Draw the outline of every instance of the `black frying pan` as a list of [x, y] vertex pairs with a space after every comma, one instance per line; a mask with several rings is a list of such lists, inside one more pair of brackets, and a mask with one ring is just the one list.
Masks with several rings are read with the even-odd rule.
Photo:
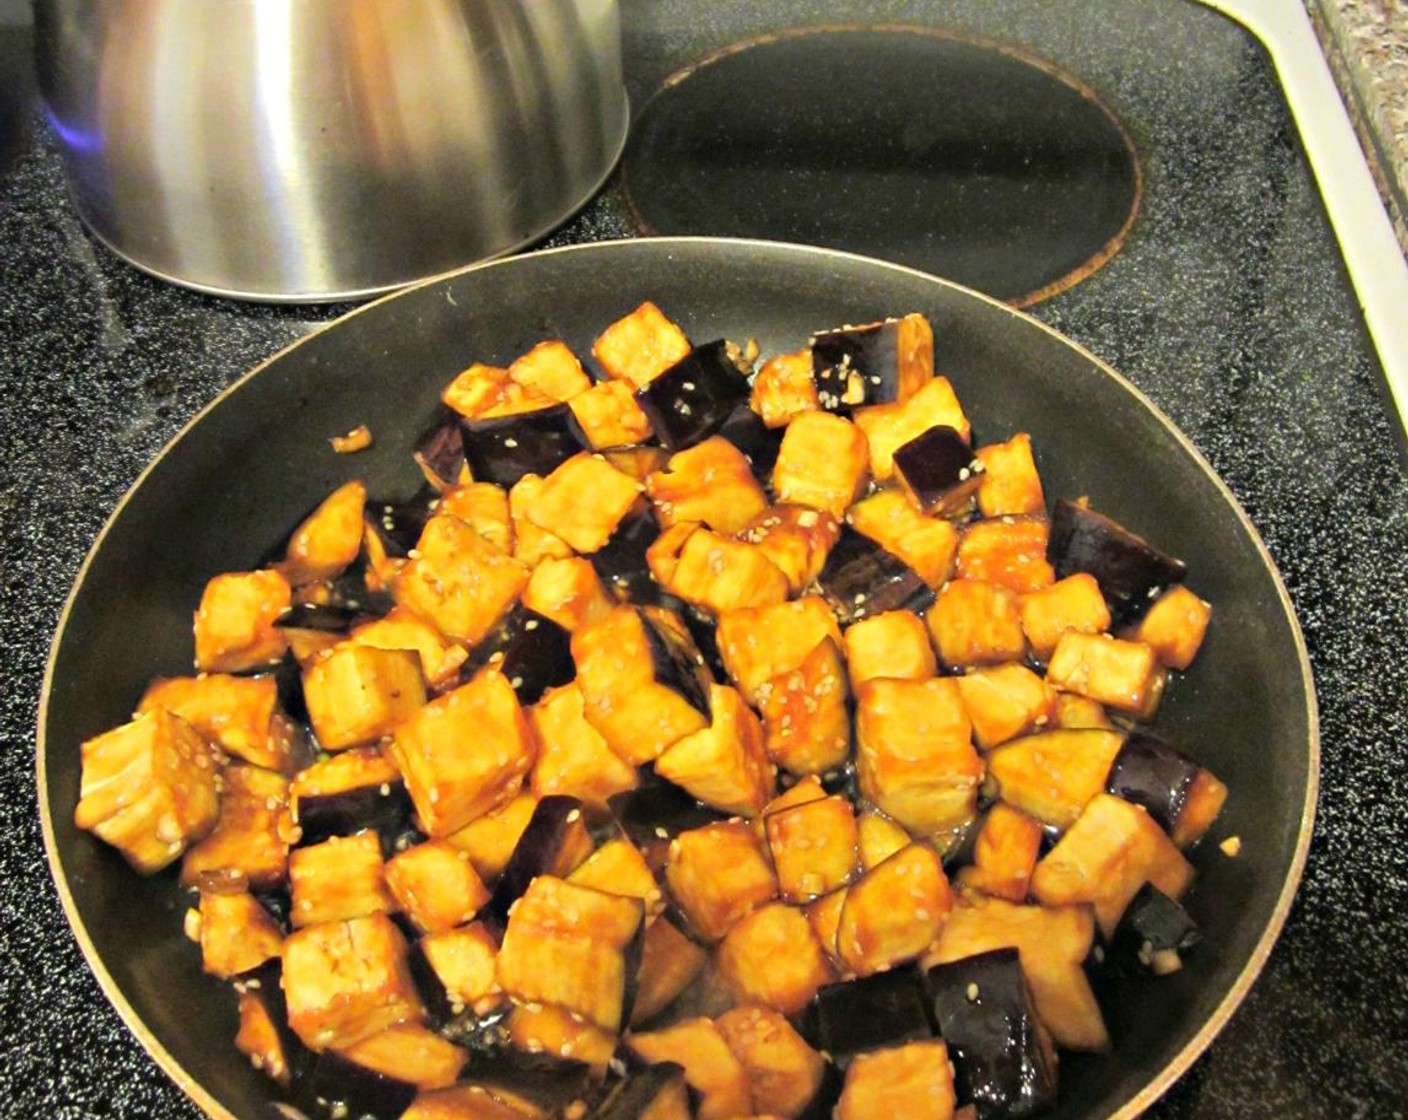
[[[834, 252], [760, 242], [662, 239], [585, 246], [519, 257], [453, 274], [368, 306], [287, 350], [241, 380], [199, 416], [155, 461], [114, 513], [80, 575], [54, 645], [39, 721], [39, 777], [47, 847], [60, 892], [81, 945], [109, 997], [156, 1060], [214, 1117], [271, 1117], [272, 1087], [233, 1049], [234, 1002], [228, 986], [201, 974], [198, 950], [180, 934], [187, 898], [170, 874], [140, 880], [115, 852], [73, 827], [81, 741], [126, 719], [150, 677], [190, 670], [192, 609], [211, 574], [251, 567], [335, 484], [360, 475], [376, 495], [408, 495], [419, 481], [408, 451], [447, 381], [473, 359], [502, 365], [544, 338], [561, 337], [584, 354], [601, 328], [649, 297], [696, 339], [757, 337], [765, 353], [799, 347], [812, 330], [918, 310], [935, 323], [938, 365], [953, 381], [982, 443], [1030, 431], [1049, 498], [1078, 495], [1190, 563], [1190, 586], [1216, 606], [1213, 628], [1195, 669], [1172, 686], [1156, 727], [1225, 780], [1232, 791], [1225, 814], [1193, 858], [1200, 875], [1187, 903], [1209, 942], [1182, 973], [1117, 991], [1106, 1012], [1116, 1049], [1106, 1057], [1072, 1057], [1064, 1063], [1059, 1118], [1131, 1117], [1154, 1100], [1212, 1039], [1256, 976], [1286, 915], [1309, 841], [1317, 777], [1318, 740], [1313, 687], [1300, 634], [1272, 562], [1233, 498], [1183, 436], [1120, 376], [1039, 323], [968, 290], [895, 266]], [[351, 458], [332, 453], [327, 438], [366, 423], [375, 435], [374, 448]], [[1241, 856], [1228, 859], [1217, 845], [1231, 834], [1242, 838]]]

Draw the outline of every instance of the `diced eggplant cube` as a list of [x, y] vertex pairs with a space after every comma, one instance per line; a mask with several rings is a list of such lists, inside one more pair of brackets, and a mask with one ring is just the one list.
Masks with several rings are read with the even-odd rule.
[[942, 425], [928, 429], [896, 450], [893, 459], [895, 473], [913, 501], [923, 513], [944, 515], [958, 512], [966, 506], [977, 489], [982, 477], [982, 469], [965, 439], [954, 428]]
[[727, 611], [783, 603], [787, 598], [790, 590], [787, 578], [760, 549], [746, 541], [720, 535], [710, 530], [683, 523], [672, 528], [662, 537], [650, 559], [657, 579], [674, 595], [717, 616]]
[[337, 922], [381, 912], [394, 912], [398, 906], [386, 886], [380, 839], [375, 832], [365, 831], [349, 837], [333, 837], [316, 845], [298, 848], [289, 859], [289, 879], [292, 898], [291, 924], [300, 928], [328, 922]]
[[527, 608], [520, 603], [514, 607], [505, 623], [505, 639], [500, 649], [502, 656], [496, 667], [507, 678], [523, 706], [536, 704], [547, 690], [568, 684], [575, 678], [576, 668], [571, 656], [571, 633], [554, 621]]
[[460, 850], [468, 853], [472, 865], [485, 882], [496, 879], [502, 872], [511, 856], [519, 838], [528, 825], [539, 799], [530, 789], [522, 789], [519, 793], [502, 805], [476, 818], [462, 828], [447, 835], [446, 839]]
[[555, 534], [536, 525], [527, 515], [545, 485], [544, 477], [531, 473], [523, 475], [509, 491], [509, 503], [513, 534], [513, 557], [528, 569], [532, 569], [546, 558], [564, 559], [575, 555], [571, 546]]
[[1026, 732], [1042, 730], [1050, 723], [1055, 693], [1042, 678], [1022, 664], [1010, 662], [1001, 665], [981, 667], [957, 678], [973, 727], [976, 741], [983, 750], [989, 750]]
[[504, 1003], [504, 996], [497, 980], [496, 963], [498, 944], [494, 935], [484, 923], [477, 922], [449, 930], [427, 934], [415, 942], [409, 953], [408, 967], [432, 1024], [441, 1029], [453, 1021], [490, 1015]]
[[692, 446], [716, 433], [737, 407], [747, 403], [751, 391], [747, 379], [730, 357], [726, 341], [719, 340], [694, 347], [688, 354], [637, 390], [636, 399], [663, 444], [673, 453]]
[[[528, 1120], [565, 1116], [572, 1104], [590, 1097], [594, 1074], [590, 1063], [547, 1053], [531, 1053], [510, 1044], [490, 1051], [471, 1050], [471, 1058], [463, 1076], [472, 1085], [462, 1085], [444, 1092], [458, 1092], [472, 1087], [485, 1089], [499, 1100], [512, 1104], [519, 1117]], [[507, 1115], [489, 1111], [482, 1120], [511, 1120]], [[481, 1120], [481, 1113], [474, 1112], [471, 1120]], [[457, 1113], [453, 1120], [461, 1120]]]
[[591, 1120], [693, 1120], [694, 1113], [683, 1067], [675, 1062], [660, 1062], [630, 1073], [611, 1087], [606, 1096], [590, 1115]]
[[790, 902], [807, 902], [848, 884], [858, 873], [858, 831], [854, 811], [849, 801], [841, 796], [822, 796], [817, 799], [776, 809], [771, 804], [764, 818], [765, 830], [783, 898]]
[[716, 433], [739, 449], [747, 459], [754, 477], [765, 490], [770, 487], [777, 458], [779, 454], [784, 434], [783, 429], [769, 427], [751, 407], [743, 405], [733, 411]]
[[589, 554], [603, 547], [610, 539], [617, 526], [635, 504], [644, 488], [640, 482], [615, 468], [602, 456], [583, 451], [563, 462], [544, 479], [541, 489], [523, 511], [530, 522], [564, 540], [579, 553]]
[[547, 475], [588, 446], [569, 405], [558, 403], [545, 408], [503, 416], [461, 420], [464, 456], [474, 478], [509, 488], [526, 474]]
[[755, 827], [743, 821], [726, 821], [682, 832], [670, 844], [664, 876], [671, 894], [687, 917], [694, 932], [707, 941], [718, 941], [749, 911], [775, 898], [779, 885]]
[[977, 448], [976, 455], [984, 468], [978, 494], [978, 505], [981, 515], [987, 518], [1041, 514], [1046, 510], [1042, 485], [1034, 460], [1030, 434], [1019, 433], [1004, 443]]
[[243, 890], [233, 890], [226, 886], [216, 891], [201, 890], [199, 913], [199, 940], [204, 971], [224, 979], [230, 979], [257, 968], [265, 962], [279, 959], [283, 935], [278, 923], [253, 895]]
[[521, 835], [484, 911], [485, 918], [501, 927], [507, 922], [511, 907], [527, 890], [534, 879], [541, 875], [566, 877], [591, 853], [592, 844], [583, 815], [583, 803], [574, 797], [550, 796], [540, 799], [526, 828]]
[[1152, 648], [1142, 643], [1113, 638], [1107, 634], [1088, 635], [1067, 630], [1059, 640], [1048, 665], [1047, 681], [1058, 689], [1082, 695], [1146, 722], [1153, 718], [1167, 683], [1167, 671], [1160, 663]]
[[817, 385], [813, 373], [813, 357], [810, 348], [773, 356], [765, 361], [754, 377], [749, 407], [769, 429], [782, 428], [803, 412], [819, 408]]
[[744, 454], [722, 437], [715, 436], [671, 456], [664, 468], [651, 474], [646, 480], [647, 490], [663, 525], [667, 527], [683, 521], [702, 524], [723, 533], [735, 534], [744, 529], [750, 521], [767, 507], [767, 498], [755, 478]]
[[1060, 1047], [1085, 1051], [1103, 1051], [1110, 1047], [1110, 1038], [1084, 966], [1094, 944], [1095, 920], [1089, 906], [1055, 906], [1017, 905], [992, 897], [974, 902], [960, 898], [949, 917], [936, 947], [923, 959], [926, 966], [951, 962], [995, 949], [1017, 947], [1022, 968], [1030, 987], [1038, 1015]]
[[489, 541], [466, 523], [448, 515], [437, 515], [428, 522], [415, 555], [396, 577], [394, 592], [398, 602], [433, 623], [445, 636], [470, 646], [480, 643], [507, 614], [528, 581], [527, 566]]
[[643, 444], [653, 436], [650, 421], [635, 399], [633, 388], [629, 382], [606, 379], [572, 398], [568, 403], [590, 446], [600, 452]]
[[[465, 465], [463, 434], [459, 414], [447, 405], [443, 403], [437, 405], [430, 423], [416, 439], [413, 456], [429, 485], [441, 491], [457, 482]], [[386, 525], [381, 515], [389, 506], [383, 503], [373, 504], [374, 513], [373, 522], [390, 536], [401, 537], [391, 526]], [[412, 548], [418, 529], [405, 548]]]
[[655, 761], [656, 773], [697, 797], [700, 801], [723, 812], [749, 817], [757, 816], [773, 794], [776, 770], [767, 757], [762, 724], [738, 691], [725, 685], [710, 685], [709, 707], [711, 714], [711, 725], [674, 741]]
[[513, 1007], [508, 1016], [509, 1038], [514, 1047], [529, 1054], [544, 1054], [587, 1063], [597, 1077], [604, 1077], [618, 1046], [618, 1034], [585, 1021], [579, 1016], [556, 1005], [536, 1003], [520, 1003]]
[[951, 426], [966, 439], [971, 438], [971, 427], [950, 382], [944, 376], [937, 376], [926, 383], [907, 401], [863, 408], [855, 413], [855, 423], [867, 436], [871, 472], [875, 480], [883, 482], [893, 474], [893, 455], [895, 450], [926, 430], [937, 425]]
[[909, 1120], [953, 1120], [956, 1102], [953, 1081], [953, 1066], [942, 1038], [908, 1043], [897, 1047], [856, 1056], [847, 1069], [844, 1087], [834, 1113], [835, 1120], [891, 1120], [897, 1116]]
[[1105, 786], [1106, 791], [1144, 808], [1171, 835], [1181, 815], [1189, 792], [1200, 769], [1196, 762], [1156, 736], [1145, 731], [1134, 731], [1127, 736], [1109, 771]]
[[993, 751], [988, 757], [989, 774], [996, 780], [1003, 800], [1051, 827], [1064, 830], [1073, 824], [1090, 801], [1104, 789], [1113, 760], [1121, 748], [1123, 737], [1114, 731], [1097, 728], [1064, 728], [1016, 739]]
[[605, 739], [585, 718], [583, 696], [575, 682], [547, 692], [528, 712], [538, 743], [538, 752], [531, 778], [531, 788], [539, 796], [563, 795], [580, 799], [594, 809], [604, 809], [611, 796], [636, 788], [639, 778], [636, 768], [611, 750]]
[[311, 665], [303, 675], [303, 689], [313, 730], [322, 749], [334, 751], [383, 738], [425, 704], [426, 696], [425, 684], [417, 654], [403, 650], [385, 650], [345, 643]]
[[1131, 901], [1115, 930], [1107, 950], [1107, 960], [1126, 975], [1154, 974], [1163, 976], [1182, 967], [1182, 954], [1201, 942], [1202, 936], [1196, 924], [1181, 905], [1150, 883], [1145, 883]]
[[969, 579], [953, 579], [943, 587], [925, 619], [941, 662], [952, 669], [1022, 660], [1026, 652], [1026, 641], [1021, 622], [1018, 595], [1003, 585]]
[[1055, 1103], [1057, 1087], [1057, 1062], [1050, 1038], [1036, 1015], [1016, 948], [1003, 948], [933, 967], [925, 975], [936, 1022], [953, 1061], [958, 1100], [975, 1103], [978, 1120], [1020, 1120], [1038, 1113]]
[[709, 958], [706, 950], [688, 937], [667, 917], [660, 917], [647, 927], [644, 938], [631, 1024], [637, 1026], [648, 1021], [665, 1009], [689, 987], [704, 968]]
[[837, 518], [829, 513], [798, 505], [778, 504], [769, 507], [753, 519], [739, 536], [756, 547], [786, 576], [790, 590], [794, 594], [802, 593], [818, 576], [830, 551], [839, 537], [841, 525]]
[[607, 542], [588, 557], [597, 574], [608, 589], [633, 602], [651, 602], [660, 589], [651, 577], [646, 561], [647, 550], [660, 536], [660, 525], [649, 503], [641, 501], [619, 521]]
[[811, 339], [812, 368], [821, 407], [832, 412], [907, 400], [933, 376], [933, 334], [929, 323], [922, 315], [912, 314], [869, 324], [819, 332]]
[[855, 529], [904, 561], [932, 588], [939, 589], [950, 579], [954, 570], [960, 534], [954, 522], [942, 518], [924, 515], [899, 489], [883, 488], [854, 504], [847, 513], [847, 521]]
[[910, 964], [858, 979], [823, 986], [799, 1020], [799, 1030], [809, 1044], [842, 1064], [853, 1055], [860, 1052], [932, 1038], [934, 1031], [921, 973], [917, 965]]
[[287, 1007], [281, 984], [282, 968], [281, 959], [277, 955], [256, 968], [233, 979], [238, 1002], [239, 1026], [235, 1041], [235, 1046], [249, 1057], [252, 1065], [287, 1089], [293, 1081], [302, 1082], [316, 1058], [289, 1027]]
[[293, 587], [335, 579], [359, 557], [364, 530], [364, 511], [367, 499], [366, 488], [362, 482], [354, 480], [337, 488], [295, 529], [288, 542], [283, 560], [276, 566]]
[[1053, 569], [1045, 557], [1049, 527], [1043, 516], [1030, 517], [1009, 517], [971, 522], [963, 528], [957, 553], [956, 572], [960, 578], [986, 581], [1007, 587], [1020, 595], [1052, 585], [1055, 580]]
[[978, 788], [985, 766], [971, 743], [971, 724], [955, 679], [936, 677], [921, 681], [875, 679], [865, 682], [857, 692], [856, 765], [861, 794], [916, 835], [940, 838], [961, 828], [975, 815]]
[[534, 1115], [521, 1095], [506, 1099], [480, 1084], [463, 1083], [449, 1088], [420, 1093], [407, 1111], [402, 1114], [401, 1120], [532, 1120]]
[[654, 303], [647, 300], [630, 313], [608, 326], [593, 343], [592, 353], [610, 377], [628, 382], [638, 389], [644, 387], [690, 353], [690, 344], [683, 330], [666, 316]]
[[468, 652], [460, 645], [446, 638], [430, 623], [401, 607], [395, 607], [386, 616], [358, 626], [352, 634], [353, 643], [381, 649], [403, 649], [415, 651], [420, 661], [422, 673], [431, 689], [441, 689], [453, 683], [468, 659]]
[[787, 1015], [799, 1013], [810, 1003], [820, 987], [835, 980], [835, 973], [803, 911], [778, 901], [756, 908], [730, 928], [717, 950], [716, 961], [720, 977], [741, 1003], [757, 1003]]
[[817, 579], [822, 592], [843, 627], [872, 614], [901, 610], [921, 613], [934, 602], [934, 592], [908, 565], [873, 541], [846, 525]]
[[1165, 587], [1184, 581], [1187, 571], [1185, 562], [1162, 552], [1109, 517], [1065, 499], [1057, 500], [1052, 517], [1047, 555], [1059, 579], [1077, 572], [1088, 572], [1098, 580], [1116, 626], [1124, 626], [1139, 621]]
[[862, 977], [877, 973], [918, 957], [937, 939], [952, 906], [952, 894], [938, 853], [928, 845], [916, 841], [869, 870], [848, 889], [838, 925], [836, 943], [838, 955], [849, 970]]
[[1153, 648], [1162, 664], [1171, 669], [1185, 670], [1191, 665], [1203, 641], [1212, 616], [1212, 607], [1184, 585], [1176, 585], [1163, 592], [1128, 636]]
[[385, 866], [386, 883], [404, 915], [423, 933], [449, 930], [470, 922], [489, 899], [489, 892], [469, 862], [468, 854], [456, 849], [446, 841], [430, 841], [409, 847], [395, 856]]
[[83, 742], [80, 799], [74, 813], [74, 823], [117, 848], [138, 871], [149, 875], [177, 859], [188, 846], [209, 834], [218, 823], [217, 755], [190, 724], [163, 709], [154, 709], [119, 727]]
[[424, 1092], [454, 1085], [468, 1057], [463, 1049], [426, 1027], [416, 1024], [401, 1024], [337, 1052], [358, 1066], [399, 1082], [409, 1083]]
[[937, 666], [934, 652], [924, 620], [910, 611], [895, 611], [874, 614], [851, 625], [844, 634], [845, 657], [851, 689], [857, 689], [867, 680], [878, 678], [921, 680], [936, 676]]
[[704, 805], [681, 788], [654, 776], [651, 766], [641, 769], [644, 777], [639, 788], [612, 796], [607, 803], [612, 815], [630, 841], [643, 849], [658, 841], [671, 838], [682, 832], [720, 822], [726, 815]]
[[1109, 794], [1099, 793], [1087, 805], [1081, 815], [1038, 864], [1031, 879], [1032, 896], [1046, 905], [1092, 903], [1102, 934], [1110, 937], [1128, 904], [1147, 881], [1171, 896], [1180, 898], [1193, 879], [1193, 867], [1144, 809]]
[[153, 708], [164, 708], [186, 721], [218, 749], [268, 770], [288, 772], [292, 764], [293, 733], [278, 709], [278, 682], [273, 675], [246, 677], [220, 673], [206, 673], [199, 676], [158, 679], [150, 684], [137, 707], [137, 715]]
[[825, 412], [807, 412], [793, 420], [785, 430], [773, 472], [773, 490], [778, 501], [807, 506], [840, 518], [863, 492], [869, 476], [869, 456], [865, 434], [844, 418]]
[[412, 799], [421, 828], [433, 837], [447, 836], [516, 796], [530, 768], [536, 751], [531, 728], [506, 677], [491, 670], [476, 676], [472, 681], [426, 704], [397, 727], [390, 749]]
[[609, 1031], [619, 1031], [629, 1022], [644, 923], [644, 906], [640, 900], [578, 886], [551, 875], [539, 875], [513, 904], [498, 957], [498, 978], [505, 991], [521, 1002], [538, 1002], [558, 1005]]
[[609, 596], [590, 560], [582, 557], [545, 558], [536, 565], [522, 595], [521, 602], [525, 608], [551, 619], [567, 631], [573, 632], [605, 617], [616, 604], [615, 599]]
[[1036, 657], [1048, 661], [1063, 634], [1069, 630], [1087, 634], [1098, 634], [1108, 629], [1111, 620], [1109, 611], [1095, 578], [1088, 573], [1077, 573], [1019, 596], [1019, 608], [1022, 628]]
[[250, 765], [227, 766], [222, 776], [224, 788], [220, 796], [219, 819], [213, 831], [186, 851], [182, 864], [181, 881], [186, 887], [216, 882], [248, 884], [254, 890], [274, 888], [284, 881], [292, 828], [289, 781], [281, 775]]
[[508, 369], [511, 379], [529, 390], [553, 400], [565, 402], [590, 388], [591, 382], [576, 354], [560, 339], [550, 339], [539, 343], [511, 363]]
[[972, 863], [958, 871], [958, 881], [966, 887], [1016, 903], [1024, 902], [1027, 898], [1031, 876], [1041, 851], [1046, 832], [1041, 822], [1003, 802], [998, 802], [988, 811], [974, 839]]
[[253, 572], [227, 573], [215, 576], [206, 585], [194, 617], [195, 667], [202, 671], [237, 672], [275, 663], [282, 657], [287, 647], [287, 636], [274, 623], [291, 605], [291, 588], [284, 576], [275, 570], [266, 569]]
[[717, 1027], [708, 1018], [694, 1018], [655, 1031], [633, 1034], [626, 1043], [638, 1057], [650, 1063], [671, 1062], [683, 1067], [688, 1084], [702, 1095], [697, 1114], [698, 1120], [730, 1120], [752, 1113], [749, 1081], [745, 1069], [729, 1048]]
[[814, 1103], [827, 1077], [828, 1062], [807, 1044], [782, 1014], [764, 1007], [744, 1005], [730, 1010], [715, 1020], [715, 1026], [748, 1075], [755, 1114], [789, 1118], [799, 1117]]
[[379, 913], [340, 922], [324, 923], [293, 932], [282, 944], [283, 988], [287, 1000], [290, 1025], [307, 1046], [315, 1050], [351, 1045], [399, 1022], [418, 1021], [424, 1014], [407, 963], [407, 941], [389, 916]]
[[413, 809], [399, 772], [378, 746], [351, 748], [327, 758], [296, 774], [290, 788], [294, 818], [299, 830], [299, 843], [304, 846], [319, 844], [331, 837], [351, 835], [364, 829], [374, 830], [381, 836], [383, 852], [390, 851], [391, 842], [405, 832]]

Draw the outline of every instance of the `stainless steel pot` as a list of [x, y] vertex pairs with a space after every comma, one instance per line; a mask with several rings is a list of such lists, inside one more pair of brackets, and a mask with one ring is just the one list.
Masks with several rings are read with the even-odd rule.
[[624, 142], [628, 115], [621, 74], [617, 0], [36, 0], [37, 69], [50, 120], [61, 143], [75, 203], [89, 228], [115, 251], [146, 271], [193, 288], [240, 298], [311, 301], [361, 297], [512, 250], [539, 238], [585, 202], [609, 174]]

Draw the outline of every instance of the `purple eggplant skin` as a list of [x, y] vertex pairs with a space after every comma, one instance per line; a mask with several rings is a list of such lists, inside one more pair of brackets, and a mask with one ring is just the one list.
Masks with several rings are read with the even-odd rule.
[[417, 544], [440, 496], [440, 492], [426, 482], [411, 498], [403, 501], [369, 500], [367, 504], [367, 523], [376, 534], [388, 557], [405, 558]]
[[689, 1098], [683, 1067], [673, 1062], [662, 1062], [636, 1069], [627, 1069], [625, 1075], [608, 1088], [603, 1098], [589, 1115], [591, 1120], [643, 1120], [648, 1117], [652, 1120], [691, 1120], [693, 1112], [688, 1110], [678, 1117], [665, 1110], [670, 1096]]
[[395, 852], [399, 840], [410, 828], [413, 806], [402, 781], [353, 788], [315, 796], [302, 796], [298, 800], [299, 847], [308, 847], [337, 836], [349, 836], [368, 829], [376, 830], [385, 855]]
[[587, 1063], [545, 1052], [534, 1053], [509, 1045], [491, 1053], [473, 1049], [461, 1073], [461, 1080], [481, 1085], [492, 1092], [500, 1090], [529, 1101], [542, 1115], [557, 1117], [574, 1101], [590, 1099], [593, 1079], [592, 1067]]
[[293, 1102], [310, 1117], [334, 1120], [355, 1117], [359, 1120], [397, 1120], [410, 1106], [418, 1091], [414, 1084], [373, 1071], [356, 1063], [331, 1049], [318, 1054], [309, 1074], [295, 1089]]
[[1046, 555], [1058, 579], [1085, 571], [1095, 578], [1110, 610], [1114, 629], [1129, 625], [1141, 619], [1163, 590], [1186, 579], [1187, 569], [1185, 562], [1163, 553], [1107, 516], [1060, 498], [1053, 509]]
[[535, 704], [548, 689], [571, 683], [577, 673], [570, 652], [570, 633], [559, 624], [517, 603], [505, 617], [474, 649], [461, 670], [461, 677], [467, 679], [487, 665], [494, 665], [509, 681], [522, 705]]
[[917, 965], [911, 964], [862, 978], [823, 986], [800, 1016], [798, 1031], [809, 1045], [828, 1054], [843, 1067], [855, 1053], [933, 1037], [935, 1032], [922, 975]]
[[746, 402], [733, 411], [717, 433], [741, 451], [749, 463], [752, 474], [768, 494], [772, 494], [772, 477], [785, 431], [785, 427], [769, 428]]
[[841, 625], [845, 626], [868, 616], [894, 610], [906, 610], [921, 614], [935, 601], [935, 593], [908, 565], [873, 541], [848, 526], [842, 526], [840, 536], [828, 556], [817, 581], [824, 598], [833, 609]]
[[1166, 832], [1172, 833], [1183, 811], [1188, 793], [1201, 768], [1189, 757], [1151, 733], [1137, 730], [1130, 732], [1111, 766], [1104, 791], [1143, 807]]
[[507, 926], [509, 908], [526, 890], [534, 878], [552, 870], [573, 827], [584, 814], [584, 805], [578, 798], [560, 795], [548, 795], [539, 801], [527, 826], [518, 840], [489, 901], [478, 916], [500, 932]]
[[652, 660], [655, 681], [674, 690], [694, 708], [706, 717], [710, 717], [709, 688], [711, 680], [708, 668], [702, 655], [691, 640], [656, 623], [647, 611], [641, 611], [641, 617]]
[[844, 1071], [833, 1062], [828, 1060], [824, 1065], [821, 1079], [813, 1096], [794, 1120], [832, 1120], [835, 1108], [838, 1103], [844, 1087]]
[[947, 425], [937, 425], [928, 429], [896, 450], [893, 457], [894, 468], [909, 492], [926, 514], [946, 514], [958, 511], [976, 492], [981, 482], [983, 466], [975, 457], [967, 442], [957, 430]]
[[490, 482], [508, 489], [529, 473], [546, 476], [568, 459], [589, 447], [568, 405], [561, 402], [545, 408], [501, 417], [461, 420], [465, 458], [475, 479]]
[[704, 805], [684, 790], [656, 775], [652, 765], [640, 769], [641, 781], [638, 788], [613, 795], [608, 799], [608, 809], [626, 837], [640, 849], [685, 831], [727, 819], [726, 815]]
[[718, 340], [694, 347], [689, 354], [635, 393], [635, 398], [662, 444], [672, 453], [690, 447], [716, 433], [739, 406], [747, 403], [751, 391], [747, 378], [730, 357], [726, 340]]
[[619, 598], [638, 603], [651, 603], [663, 592], [650, 573], [646, 560], [646, 551], [660, 535], [661, 529], [649, 502], [642, 498], [627, 512], [603, 547], [587, 557], [605, 587]]
[[1004, 948], [936, 966], [924, 976], [937, 1025], [946, 1043], [955, 1072], [957, 1100], [974, 1104], [979, 1120], [1020, 1120], [1040, 1113], [1054, 1104], [1057, 1090], [1057, 1065], [1048, 1041], [1042, 1038], [1016, 948]]
[[1130, 902], [1115, 930], [1105, 954], [1105, 964], [1124, 977], [1145, 976], [1159, 971], [1161, 961], [1167, 963], [1166, 952], [1176, 954], [1179, 958], [1202, 941], [1202, 935], [1196, 924], [1180, 904], [1147, 882]]
[[447, 489], [455, 483], [465, 462], [463, 435], [460, 415], [441, 402], [436, 408], [429, 425], [416, 440], [413, 456], [429, 483], [433, 479], [438, 490]]
[[811, 340], [812, 367], [821, 407], [827, 411], [845, 413], [857, 408], [895, 401], [899, 395], [899, 320], [888, 321], [819, 332]]

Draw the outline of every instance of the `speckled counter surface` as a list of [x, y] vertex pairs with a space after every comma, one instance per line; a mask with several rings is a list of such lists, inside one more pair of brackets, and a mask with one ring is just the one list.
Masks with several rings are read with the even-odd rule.
[[[1083, 76], [1130, 126], [1146, 162], [1147, 201], [1123, 251], [1091, 279], [1034, 310], [1130, 376], [1191, 436], [1242, 502], [1280, 567], [1303, 626], [1318, 684], [1323, 730], [1323, 794], [1306, 877], [1283, 936], [1257, 985], [1214, 1045], [1150, 1114], [1161, 1118], [1384, 1117], [1408, 1115], [1408, 658], [1408, 483], [1398, 423], [1386, 410], [1376, 363], [1266, 57], [1244, 32], [1217, 16], [1170, 0], [1124, 0], [1062, 6], [1059, 21], [1012, 1], [846, 4], [846, 16], [943, 23], [1017, 43]], [[0, 182], [0, 535], [0, 617], [6, 652], [0, 700], [0, 1115], [61, 1117], [195, 1117], [197, 1109], [143, 1054], [103, 999], [67, 928], [46, 868], [35, 801], [34, 724], [46, 656], [68, 588], [102, 522], [143, 467], [192, 414], [244, 370], [333, 317], [336, 310], [241, 306], [170, 288], [137, 273], [88, 240], [66, 199], [53, 143], [37, 120]], [[638, 99], [680, 62], [767, 26], [825, 19], [818, 3], [774, 3], [766, 16], [741, 14], [746, 6], [627, 2], [631, 94]], [[631, 234], [615, 183], [551, 241], [565, 243]]]

